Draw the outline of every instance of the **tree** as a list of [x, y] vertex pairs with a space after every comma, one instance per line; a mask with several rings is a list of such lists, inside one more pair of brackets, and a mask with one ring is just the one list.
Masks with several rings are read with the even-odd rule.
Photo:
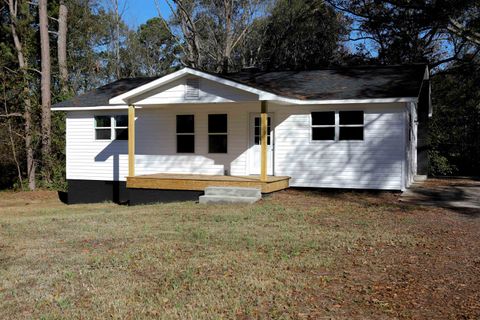
[[242, 51], [239, 47], [248, 35], [257, 16], [262, 14], [262, 6], [265, 1], [259, 0], [244, 0], [240, 1], [228, 0], [172, 0], [176, 8], [166, 0], [172, 9], [174, 18], [170, 21], [172, 35], [175, 29], [179, 30], [176, 34], [179, 44], [183, 51], [183, 64], [193, 67], [223, 73], [231, 71], [231, 67], [237, 64], [238, 52]]
[[51, 167], [50, 163], [51, 151], [51, 109], [50, 111], [51, 103], [51, 73], [50, 50], [50, 43], [48, 27], [48, 23], [47, 0], [39, 0], [38, 4], [39, 18], [40, 45], [41, 53], [41, 95], [42, 125], [41, 123], [42, 146], [43, 174], [46, 181], [50, 181], [50, 173]]
[[8, 9], [10, 20], [10, 30], [17, 55], [17, 59], [19, 70], [22, 76], [21, 81], [23, 89], [22, 90], [22, 95], [24, 107], [23, 115], [24, 121], [24, 137], [26, 157], [27, 170], [28, 186], [30, 190], [34, 190], [36, 187], [36, 164], [34, 155], [33, 134], [32, 111], [32, 105], [30, 95], [30, 90], [28, 69], [29, 69], [25, 54], [24, 46], [18, 33], [19, 26], [18, 13], [19, 6], [17, 1], [13, 0], [8, 0]]
[[473, 58], [479, 51], [474, 41], [477, 34], [474, 29], [478, 24], [478, 7], [477, 0], [448, 0], [442, 1], [430, 0], [424, 1], [396, 0], [327, 0], [334, 8], [349, 15], [354, 21], [351, 36], [347, 39], [354, 42], [365, 41], [377, 48], [379, 62], [391, 64], [399, 63], [428, 62], [432, 68], [454, 61]]
[[175, 39], [164, 22], [162, 18], [153, 18], [148, 20], [145, 24], [140, 25], [136, 31], [130, 31], [128, 37], [125, 47], [121, 50], [122, 70], [122, 74], [129, 76], [155, 76], [167, 73], [173, 69], [178, 63], [178, 58], [179, 49]]
[[480, 90], [480, 61], [477, 59], [469, 63], [457, 62], [448, 69], [436, 75], [433, 79], [432, 89], [434, 109], [433, 116], [430, 126], [430, 157], [431, 161], [430, 173], [437, 175], [465, 175], [480, 176], [480, 170], [478, 166], [480, 159]]
[[269, 70], [291, 69], [295, 70], [316, 68], [329, 65], [335, 62], [335, 56], [339, 49], [339, 42], [342, 36], [346, 31], [341, 17], [330, 7], [325, 5], [323, 0], [278, 0], [267, 22], [265, 35], [260, 53], [260, 64]]
[[57, 49], [57, 53], [59, 73], [60, 85], [62, 96], [66, 96], [68, 91], [68, 79], [67, 56], [67, 34], [68, 26], [67, 22], [68, 16], [68, 9], [66, 4], [64, 0], [60, 0], [58, 13], [58, 26]]

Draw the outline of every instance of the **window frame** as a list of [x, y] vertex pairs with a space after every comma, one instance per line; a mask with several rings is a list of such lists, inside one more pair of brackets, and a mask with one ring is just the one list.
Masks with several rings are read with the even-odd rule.
[[[94, 115], [93, 119], [94, 125], [94, 140], [97, 141], [111, 141], [112, 139], [112, 117], [109, 115]], [[97, 126], [97, 118], [99, 117], [106, 117], [110, 119], [110, 126], [106, 127], [101, 127]], [[97, 130], [109, 130], [110, 132], [110, 137], [105, 139], [98, 139], [97, 136]]]
[[[180, 113], [175, 115], [175, 129], [176, 149], [176, 153], [179, 154], [195, 154], [196, 148], [196, 138], [195, 140], [196, 132], [196, 115], [193, 113]], [[191, 133], [178, 133], [177, 130], [178, 132], [177, 122], [178, 116], [193, 116], [193, 132]], [[194, 141], [193, 142], [193, 151], [191, 152], [179, 152], [178, 149], [178, 136], [193, 136]]]
[[[228, 139], [229, 133], [228, 134], [229, 129], [229, 124], [228, 126], [229, 120], [229, 114], [224, 112], [220, 112], [216, 113], [208, 113], [207, 116], [207, 154], [228, 154], [229, 148], [229, 137]], [[226, 117], [226, 132], [222, 132], [222, 133], [219, 132], [211, 133], [209, 129], [209, 116], [211, 115], [225, 115]], [[227, 140], [226, 147], [226, 152], [210, 152], [210, 136], [214, 136], [212, 135], [225, 135]]]
[[[339, 110], [338, 112], [337, 110], [338, 118], [338, 135], [337, 137], [338, 141], [364, 141], [365, 139], [364, 129], [365, 125], [365, 114], [364, 110]], [[362, 124], [340, 124], [340, 112], [362, 112], [363, 120], [362, 118], [363, 122]], [[363, 128], [362, 133], [362, 139], [340, 139], [341, 128]]]
[[[320, 111], [311, 111], [310, 114], [310, 141], [314, 143], [330, 142], [335, 141], [336, 141], [337, 133], [337, 112], [332, 110], [322, 110]], [[333, 112], [334, 114], [334, 124], [332, 125], [314, 125], [313, 122], [313, 113], [331, 113]], [[313, 128], [331, 128], [333, 127], [334, 129], [334, 139], [323, 140], [314, 140], [313, 137]]]
[[[343, 110], [340, 109], [336, 110], [314, 110], [310, 111], [309, 115], [310, 121], [309, 125], [310, 125], [309, 131], [310, 141], [311, 144], [324, 143], [339, 143], [343, 142], [356, 143], [360, 143], [365, 142], [365, 110]], [[340, 112], [349, 112], [352, 111], [361, 111], [363, 114], [363, 124], [354, 124], [350, 125], [340, 124]], [[363, 127], [363, 139], [359, 140], [348, 139], [340, 140], [340, 127]], [[313, 125], [313, 120], [312, 113], [316, 112], [334, 112], [335, 120], [334, 125]], [[335, 135], [333, 140], [313, 140], [313, 127], [335, 127]]]
[[[117, 114], [112, 116], [113, 124], [111, 121], [112, 125], [112, 131], [113, 129], [112, 136], [112, 140], [124, 141], [128, 141], [128, 115], [121, 114]], [[118, 129], [127, 129], [127, 139], [117, 139], [117, 134], [116, 130]], [[117, 126], [117, 121], [116, 117], [120, 117], [118, 116], [122, 116], [126, 117], [127, 121], [127, 126]]]
[[[100, 114], [98, 115], [94, 115], [93, 118], [94, 135], [93, 137], [94, 141], [128, 141], [128, 133], [127, 135], [127, 139], [117, 139], [117, 135], [116, 130], [119, 129], [127, 129], [128, 131], [128, 115], [124, 114], [113, 114], [104, 115]], [[96, 118], [99, 117], [108, 117], [110, 120], [110, 126], [106, 127], [99, 127], [97, 126], [97, 122]], [[110, 137], [106, 139], [97, 139], [97, 135], [96, 134], [97, 130], [110, 130]], [[116, 117], [119, 117], [117, 116], [122, 116], [127, 117], [127, 126], [117, 126], [117, 122]]]

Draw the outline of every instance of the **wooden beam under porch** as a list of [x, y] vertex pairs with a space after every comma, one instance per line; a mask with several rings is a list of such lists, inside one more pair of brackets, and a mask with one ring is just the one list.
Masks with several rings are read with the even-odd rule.
[[262, 181], [259, 176], [236, 176], [214, 175], [188, 174], [180, 174], [158, 173], [159, 174], [140, 175], [127, 177], [127, 188], [140, 189], [182, 190], [199, 191], [205, 190], [205, 188], [214, 186], [219, 187], [251, 187], [261, 189], [261, 193], [269, 193], [289, 188], [290, 177], [284, 176], [268, 176], [266, 180]]

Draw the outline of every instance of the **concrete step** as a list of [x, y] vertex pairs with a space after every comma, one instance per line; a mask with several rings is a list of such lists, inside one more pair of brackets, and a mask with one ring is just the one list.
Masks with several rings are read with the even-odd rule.
[[254, 203], [259, 200], [261, 199], [257, 197], [232, 196], [216, 195], [204, 195], [199, 197], [199, 203], [202, 204], [228, 204], [239, 203], [250, 204]]
[[220, 196], [229, 196], [246, 197], [250, 197], [261, 198], [261, 190], [257, 188], [234, 187], [207, 187], [205, 190], [205, 195]]
[[418, 175], [414, 176], [414, 181], [417, 182], [422, 182], [427, 180], [428, 179], [427, 175]]

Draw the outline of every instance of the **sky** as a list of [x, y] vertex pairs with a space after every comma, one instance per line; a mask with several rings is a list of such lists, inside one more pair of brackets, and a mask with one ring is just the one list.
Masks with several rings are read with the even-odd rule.
[[[133, 28], [137, 28], [140, 24], [144, 23], [149, 19], [158, 16], [158, 12], [157, 8], [155, 4], [155, 0], [119, 0], [119, 8], [122, 9], [124, 8], [123, 12], [123, 16], [128, 25]], [[156, 0], [160, 6], [161, 13], [164, 18], [168, 18], [170, 14], [170, 10], [165, 1], [166, 0]], [[108, 2], [108, 0], [103, 1]]]

